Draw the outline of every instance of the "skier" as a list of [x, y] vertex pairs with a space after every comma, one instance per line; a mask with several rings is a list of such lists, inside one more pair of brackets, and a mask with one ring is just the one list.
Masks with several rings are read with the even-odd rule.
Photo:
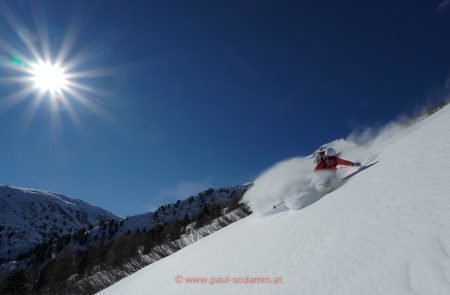
[[322, 180], [319, 182], [317, 184], [321, 191], [328, 193], [334, 190], [336, 186], [338, 186], [339, 181], [336, 176], [336, 170], [337, 165], [354, 166], [358, 167], [362, 165], [358, 162], [352, 162], [339, 158], [335, 149], [329, 147], [325, 152], [323, 151], [320, 152], [316, 159], [317, 164], [314, 170], [316, 172], [320, 171], [324, 171], [321, 176]]
[[314, 171], [325, 170], [336, 170], [337, 165], [353, 166], [357, 166], [358, 167], [362, 165], [358, 162], [352, 162], [339, 158], [335, 149], [331, 148], [329, 148], [324, 152], [320, 152], [318, 159], [316, 160], [317, 164], [314, 170]]

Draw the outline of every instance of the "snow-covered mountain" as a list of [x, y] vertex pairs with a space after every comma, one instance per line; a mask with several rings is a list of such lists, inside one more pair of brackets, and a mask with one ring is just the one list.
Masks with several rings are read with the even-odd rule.
[[[245, 195], [244, 199], [263, 208], [264, 203], [255, 201], [259, 198], [267, 201], [267, 211], [244, 218], [165, 258], [154, 263], [99, 293], [103, 295], [135, 294], [197, 294], [355, 294], [450, 294], [450, 107], [446, 107], [431, 116], [409, 127], [390, 128], [375, 139], [366, 142], [362, 149], [352, 149], [353, 144], [340, 141], [339, 146], [343, 152], [342, 156], [351, 160], [368, 161], [366, 168], [357, 172], [341, 186], [336, 190], [309, 203], [302, 203], [305, 194], [299, 194], [296, 201], [293, 192], [303, 192], [302, 188], [294, 187], [290, 177], [279, 177], [285, 173], [302, 171], [301, 165], [313, 165], [313, 157], [283, 162], [266, 172]], [[285, 193], [291, 194], [288, 199], [304, 205], [301, 210], [293, 210], [283, 205], [277, 210], [271, 210], [274, 201], [283, 200]]]
[[9, 186], [0, 186], [0, 259], [15, 259], [16, 255], [28, 251], [33, 247], [47, 240], [51, 237], [69, 235], [73, 234], [79, 230], [95, 226], [102, 220], [119, 220], [120, 218], [113, 214], [103, 209], [91, 205], [83, 201], [67, 197], [60, 194], [32, 189], [27, 189]]
[[229, 201], [237, 195], [242, 193], [248, 189], [249, 184], [241, 185], [216, 189], [211, 188], [200, 193], [195, 196], [191, 196], [184, 200], [180, 200], [174, 203], [162, 205], [156, 211], [132, 216], [125, 219], [121, 222], [121, 225], [118, 229], [118, 235], [138, 229], [150, 229], [159, 224], [162, 224], [176, 220], [182, 220], [187, 216], [190, 218], [201, 211], [205, 206], [210, 206], [214, 204], [221, 204]]

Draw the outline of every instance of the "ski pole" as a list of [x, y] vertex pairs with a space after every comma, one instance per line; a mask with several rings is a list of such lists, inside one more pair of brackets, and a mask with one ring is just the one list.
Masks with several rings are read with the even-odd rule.
[[273, 209], [277, 209], [276, 208], [286, 202], [284, 201], [282, 201], [282, 202], [278, 204], [273, 206]]

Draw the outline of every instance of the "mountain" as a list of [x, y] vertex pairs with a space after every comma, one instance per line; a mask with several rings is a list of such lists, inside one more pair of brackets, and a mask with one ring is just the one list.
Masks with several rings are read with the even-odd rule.
[[[158, 225], [185, 218], [186, 214], [190, 218], [200, 212], [205, 205], [220, 204], [230, 200], [234, 194], [248, 187], [244, 185], [214, 190], [209, 189], [185, 200], [160, 206], [156, 211], [124, 218], [119, 217], [103, 209], [91, 205], [85, 202], [55, 193], [9, 186], [0, 186], [0, 260], [10, 260], [15, 259], [17, 255], [28, 251], [34, 247], [52, 238], [75, 234], [81, 230], [87, 230], [88, 236], [88, 244], [96, 243], [96, 237], [104, 235], [108, 238], [113, 239], [138, 229], [145, 230], [151, 229]], [[115, 229], [111, 229], [111, 225], [116, 225]]]
[[60, 194], [38, 190], [15, 187], [5, 185], [0, 187], [0, 260], [6, 260], [15, 259], [18, 254], [25, 252], [37, 245], [46, 241], [52, 237], [70, 235], [76, 233], [77, 231], [98, 225], [100, 221], [111, 220], [121, 220], [117, 216], [103, 209], [91, 205], [83, 201], [67, 197]]
[[230, 201], [235, 195], [247, 189], [249, 185], [240, 185], [236, 186], [217, 189], [211, 188], [200, 193], [195, 196], [191, 196], [184, 200], [178, 200], [177, 202], [160, 206], [155, 212], [149, 212], [144, 214], [136, 215], [127, 218], [122, 221], [122, 225], [119, 229], [118, 233], [121, 234], [138, 229], [149, 229], [154, 228], [157, 224], [162, 224], [176, 220], [181, 220], [187, 216], [190, 218], [198, 213], [206, 206], [210, 206], [214, 204], [221, 204]]
[[228, 203], [238, 196], [241, 197], [243, 193], [248, 189], [249, 184], [241, 185], [216, 189], [211, 188], [201, 192], [195, 196], [191, 196], [186, 199], [162, 205], [155, 211], [137, 215], [130, 216], [126, 218], [116, 219], [105, 222], [87, 232], [86, 242], [89, 246], [96, 243], [101, 236], [106, 241], [114, 240], [124, 235], [137, 231], [147, 231], [159, 226], [178, 220], [191, 219], [200, 213], [206, 207], [210, 207]]
[[[271, 210], [272, 201], [292, 191], [288, 186], [292, 183], [284, 177], [275, 177], [287, 171], [297, 171], [302, 170], [296, 165], [313, 164], [313, 158], [287, 161], [266, 172], [244, 196], [245, 200], [258, 204], [258, 209], [264, 208], [263, 203], [254, 201], [257, 197], [267, 200], [267, 211], [253, 214], [230, 225], [131, 275], [99, 293], [103, 295], [128, 294], [217, 294], [442, 294], [450, 294], [450, 107], [447, 106], [429, 117], [407, 127], [403, 126], [387, 129], [376, 138], [365, 142], [363, 154], [358, 148], [353, 155], [351, 149], [344, 154], [345, 158], [366, 161], [366, 168], [358, 171], [350, 170], [351, 176], [336, 190], [294, 210], [282, 205], [279, 210]], [[340, 146], [344, 149], [354, 145], [340, 141]], [[265, 194], [254, 195], [255, 191], [262, 192], [261, 188], [266, 188]], [[273, 199], [265, 195], [276, 195]], [[299, 195], [300, 202], [304, 195]]]

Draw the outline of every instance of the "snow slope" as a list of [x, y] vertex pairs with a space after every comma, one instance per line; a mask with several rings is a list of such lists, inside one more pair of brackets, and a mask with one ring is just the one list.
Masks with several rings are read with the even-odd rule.
[[[265, 216], [251, 215], [145, 268], [104, 290], [100, 294], [211, 294], [349, 294], [450, 294], [450, 108], [446, 107], [432, 116], [408, 128], [401, 130], [386, 138], [381, 137], [371, 144], [371, 152], [377, 155], [378, 163], [349, 179], [346, 184], [307, 207], [300, 210], [287, 210]], [[233, 283], [233, 279], [247, 281], [256, 276], [281, 277], [281, 283]], [[191, 277], [205, 279], [205, 283], [188, 283]]]

